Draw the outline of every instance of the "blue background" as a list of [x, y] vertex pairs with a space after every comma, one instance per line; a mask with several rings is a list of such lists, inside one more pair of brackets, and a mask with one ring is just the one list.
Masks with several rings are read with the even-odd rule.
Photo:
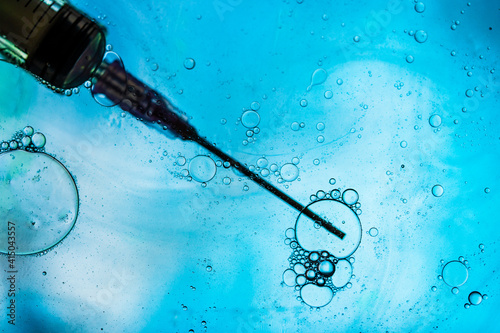
[[[179, 153], [189, 160], [205, 151], [194, 144], [166, 138], [115, 108], [104, 108], [95, 103], [86, 89], [70, 97], [55, 95], [22, 71], [0, 62], [0, 140], [10, 139], [13, 133], [29, 124], [47, 136], [46, 151], [59, 159], [76, 178], [80, 196], [80, 214], [75, 228], [61, 245], [42, 257], [19, 257], [18, 331], [29, 332], [140, 332], [300, 332], [402, 332], [500, 331], [497, 315], [499, 304], [498, 217], [500, 182], [498, 167], [500, 147], [499, 96], [499, 4], [493, 1], [473, 1], [469, 7], [465, 1], [425, 1], [426, 11], [417, 14], [413, 1], [265, 1], [231, 0], [199, 1], [73, 1], [72, 3], [108, 28], [108, 41], [120, 55], [129, 71], [163, 93], [188, 114], [199, 132], [245, 163], [254, 164], [264, 154], [271, 163], [284, 164], [299, 156], [300, 181], [277, 185], [305, 205], [317, 190], [355, 188], [361, 196], [363, 239], [355, 257], [352, 288], [338, 293], [330, 304], [316, 312], [296, 300], [294, 289], [280, 285], [291, 249], [284, 244], [284, 230], [293, 226], [298, 213], [249, 181], [242, 180], [229, 169], [219, 168], [207, 187], [179, 177], [185, 167], [174, 164]], [[438, 277], [442, 267], [440, 260], [454, 260], [463, 255], [470, 265], [469, 279], [456, 296]], [[254, 144], [242, 145], [246, 130], [237, 120], [253, 101], [260, 102], [260, 131]], [[474, 290], [490, 295], [481, 305], [464, 309], [468, 294]], [[320, 67], [328, 72], [327, 80], [307, 91], [313, 72]], [[419, 43], [405, 31], [426, 30], [429, 40]], [[432, 113], [442, 116], [442, 124], [437, 131], [427, 121]], [[444, 196], [436, 198], [430, 192], [435, 183], [444, 186]], [[197, 61], [193, 71], [182, 65], [187, 57]], [[380, 230], [376, 238], [365, 234], [373, 226]], [[289, 125], [296, 121], [306, 126], [294, 132]], [[472, 98], [466, 97], [465, 90], [477, 88]], [[3, 314], [0, 328], [10, 331]], [[327, 126], [321, 133], [315, 127], [319, 121]], [[233, 178], [230, 186], [221, 182], [225, 176]], [[324, 91], [331, 90], [334, 98], [325, 99]], [[1, 295], [6, 295], [6, 283], [2, 280]], [[455, 31], [450, 28], [455, 20], [461, 21]], [[315, 141], [320, 134], [325, 136], [325, 143]], [[308, 101], [306, 108], [299, 105], [301, 98]], [[412, 64], [406, 61], [407, 54], [414, 57]]]

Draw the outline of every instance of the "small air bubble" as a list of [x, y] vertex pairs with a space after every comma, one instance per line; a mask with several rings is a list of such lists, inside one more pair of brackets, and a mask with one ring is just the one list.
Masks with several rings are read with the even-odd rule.
[[184, 67], [189, 70], [192, 70], [195, 66], [195, 60], [191, 58], [186, 58], [184, 62]]

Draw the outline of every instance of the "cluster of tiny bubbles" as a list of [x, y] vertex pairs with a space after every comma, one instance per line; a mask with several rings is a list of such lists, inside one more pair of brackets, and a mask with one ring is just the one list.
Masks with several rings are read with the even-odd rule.
[[451, 30], [456, 30], [458, 25], [460, 25], [460, 21], [459, 20], [455, 20], [452, 24], [451, 26]]
[[46, 139], [43, 133], [37, 132], [35, 133], [34, 129], [30, 126], [26, 126], [22, 131], [18, 131], [10, 140], [1, 142], [0, 145], [0, 153], [19, 149], [28, 151], [33, 152], [44, 152], [44, 148], [46, 143]]
[[311, 81], [309, 86], [308, 86], [306, 90], [309, 91], [311, 90], [313, 86], [318, 85], [319, 85], [325, 82], [328, 76], [327, 71], [322, 68], [317, 68], [313, 73], [311, 77]]
[[[352, 265], [355, 261], [352, 255], [359, 244], [355, 244], [354, 249], [345, 256], [341, 255], [336, 257], [333, 253], [339, 249], [335, 249], [334, 252], [324, 250], [307, 250], [301, 246], [297, 232], [300, 229], [298, 223], [295, 228], [290, 228], [285, 231], [285, 238], [284, 243], [291, 248], [292, 253], [288, 259], [289, 266], [284, 272], [282, 276], [282, 285], [292, 287], [300, 295], [296, 297], [301, 303], [317, 309], [325, 306], [329, 304], [337, 292], [353, 287], [350, 281], [354, 276]], [[359, 197], [356, 191], [352, 189], [345, 190], [341, 198], [341, 193], [339, 189], [330, 191], [319, 190], [311, 196], [311, 204], [322, 203], [336, 203], [345, 207], [342, 203], [362, 206], [357, 202]], [[321, 228], [317, 222], [314, 227], [317, 231]], [[332, 184], [336, 183], [335, 179], [331, 178], [329, 182]], [[362, 229], [359, 224], [359, 231]], [[342, 254], [343, 249], [338, 253]], [[350, 210], [352, 215], [354, 211]]]
[[394, 87], [395, 87], [399, 90], [401, 90], [404, 85], [404, 83], [398, 80], [397, 80], [395, 84], [394, 83]]
[[437, 184], [433, 186], [431, 191], [433, 195], [433, 196], [437, 197], [441, 197], [444, 193], [444, 189], [441, 185]]
[[292, 249], [292, 253], [289, 258], [289, 268], [285, 270], [282, 276], [282, 284], [292, 288], [299, 293], [298, 300], [305, 304], [314, 308], [324, 307], [330, 303], [336, 293], [352, 286], [350, 282], [352, 275], [352, 263], [347, 259], [340, 259], [333, 256], [327, 251], [307, 251], [300, 247], [294, 235], [294, 229], [288, 229], [285, 234], [287, 237], [284, 242]]
[[419, 30], [415, 32], [414, 36], [415, 40], [419, 43], [423, 43], [427, 41], [428, 37], [427, 33], [423, 30]]
[[186, 58], [184, 61], [184, 68], [188, 69], [186, 70], [191, 70], [195, 68], [196, 63], [194, 59], [192, 58]]
[[242, 116], [238, 119], [245, 128], [247, 128], [246, 135], [247, 138], [243, 141], [243, 145], [248, 145], [248, 143], [255, 142], [256, 138], [254, 135], [260, 133], [260, 128], [256, 126], [258, 126], [260, 122], [260, 116], [258, 112], [256, 112], [260, 109], [260, 105], [257, 101], [252, 102], [249, 110], [244, 110]]

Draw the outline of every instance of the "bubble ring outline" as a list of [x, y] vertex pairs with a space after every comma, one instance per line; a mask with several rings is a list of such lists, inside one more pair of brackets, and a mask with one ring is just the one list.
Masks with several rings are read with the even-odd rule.
[[[63, 172], [66, 172], [75, 188], [77, 204], [76, 206], [75, 217], [72, 222], [72, 226], [64, 235], [60, 240], [53, 244], [36, 252], [19, 253], [15, 253], [15, 255], [24, 256], [31, 256], [43, 254], [46, 254], [46, 251], [50, 251], [59, 245], [69, 234], [75, 226], [78, 218], [80, 205], [80, 201], [78, 189], [74, 178], [67, 168], [61, 162], [51, 155], [44, 152], [36, 151], [32, 151], [21, 149], [15, 149], [0, 153], [0, 157], [5, 154], [14, 152], [18, 150], [26, 152], [32, 154], [39, 154], [44, 155], [58, 164], [63, 170]], [[8, 255], [8, 252], [5, 252], [0, 249], [0, 255]]]
[[[360, 238], [358, 243], [354, 249], [351, 253], [343, 257], [336, 257], [335, 255], [331, 254], [334, 257], [338, 259], [345, 259], [353, 255], [359, 247], [361, 243], [363, 236], [363, 230], [361, 222], [358, 215], [351, 207], [344, 202], [343, 201], [330, 198], [326, 198], [322, 199], [316, 200], [308, 204], [304, 209], [304, 210], [308, 208], [313, 204], [323, 201], [333, 201], [345, 206], [347, 208], [353, 213], [357, 220], [359, 224], [360, 230]], [[303, 212], [302, 210], [301, 212], [298, 216], [295, 222], [295, 225], [293, 229], [296, 231], [297, 229], [297, 224]], [[297, 243], [301, 246], [297, 236], [297, 233], [295, 231], [295, 239]]]

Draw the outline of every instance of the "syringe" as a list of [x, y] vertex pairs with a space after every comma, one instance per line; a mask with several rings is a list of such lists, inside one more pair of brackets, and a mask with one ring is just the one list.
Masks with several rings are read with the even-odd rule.
[[[196, 142], [215, 155], [222, 159], [244, 175], [282, 200], [298, 211], [312, 219], [312, 221], [343, 240], [346, 235], [331, 223], [295, 200], [199, 135], [194, 127], [189, 124], [186, 117], [165, 98], [160, 94], [124, 70], [120, 61], [106, 62], [99, 64], [104, 52], [104, 29], [65, 2], [58, 0], [2, 0], [0, 7], [0, 53], [4, 59], [19, 65], [43, 80], [59, 88], [64, 89], [79, 85], [92, 76], [94, 81], [93, 93], [105, 95], [111, 102], [145, 122], [156, 127], [161, 131], [170, 133], [183, 140]], [[23, 26], [20, 21], [32, 22], [31, 27]], [[40, 13], [34, 17], [32, 13]], [[61, 26], [66, 29], [61, 31]], [[53, 50], [59, 46], [59, 50]], [[18, 36], [14, 38], [8, 36]]]

